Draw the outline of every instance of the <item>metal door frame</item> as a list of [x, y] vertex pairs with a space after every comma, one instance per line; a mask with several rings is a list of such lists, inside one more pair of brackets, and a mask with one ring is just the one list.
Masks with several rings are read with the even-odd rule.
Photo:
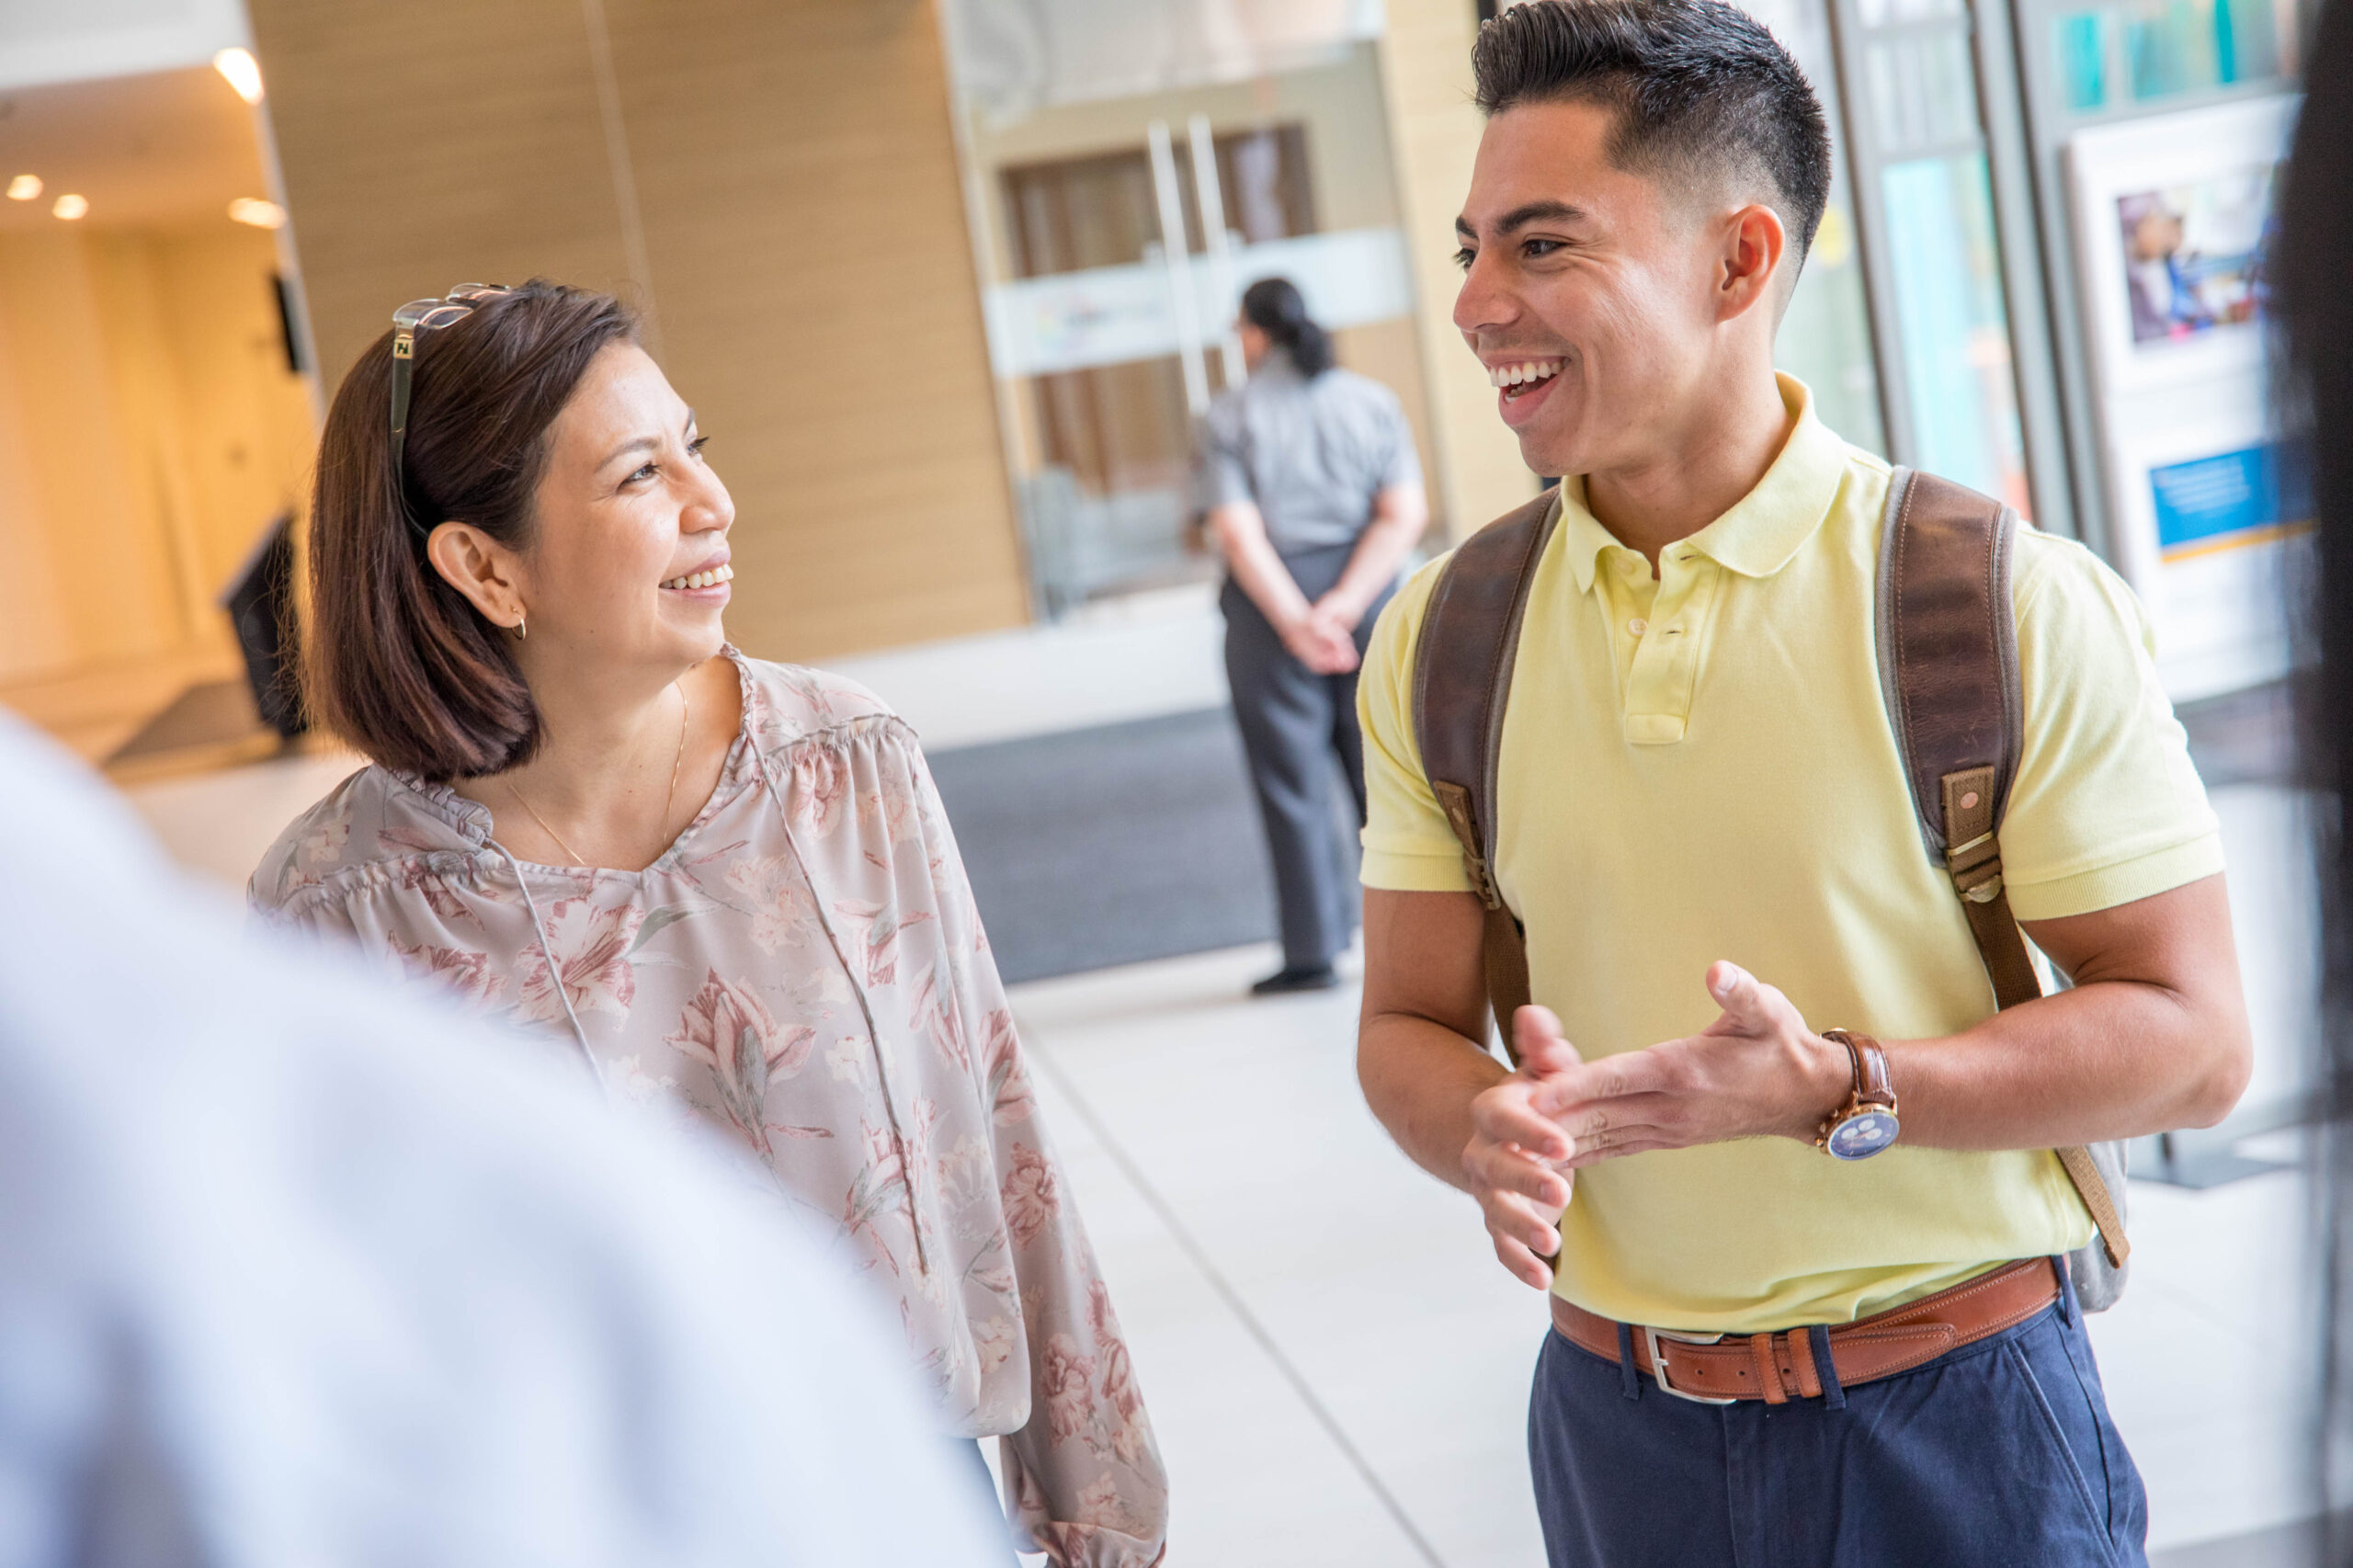
[[[2037, 523], [2048, 531], [2074, 536], [2082, 516], [2075, 485], [2043, 270], [2047, 247], [2038, 220], [2018, 92], [2014, 41], [2006, 13], [1989, 0], [1968, 0], [1958, 16], [1868, 28], [1857, 0], [1826, 0], [1855, 211], [1888, 454], [1896, 463], [1915, 464], [1919, 452], [1896, 301], [1897, 252], [1887, 221], [1881, 176], [1891, 165], [1932, 158], [1982, 153], [1986, 162], [2006, 328], [2029, 489]], [[1976, 129], [1973, 134], [1892, 153], [1883, 143], [1864, 58], [1872, 40], [1940, 34], [1962, 36], [1973, 81]]]

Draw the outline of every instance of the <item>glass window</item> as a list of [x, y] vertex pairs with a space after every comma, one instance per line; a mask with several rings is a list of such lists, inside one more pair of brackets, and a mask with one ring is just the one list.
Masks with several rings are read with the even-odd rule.
[[2031, 512], [1986, 160], [1981, 153], [1894, 164], [1881, 172], [1888, 230], [1897, 244], [1893, 275], [1904, 381], [1912, 416], [1914, 465], [2002, 498], [2023, 514]]
[[[1839, 99], [1826, 8], [1822, 0], [1748, 0], [1745, 8], [1763, 21], [1800, 63], [1823, 102], [1834, 140], [1834, 179], [1824, 212], [1776, 339], [1776, 360], [1780, 369], [1806, 382], [1813, 395], [1817, 415], [1832, 429], [1855, 445], [1883, 453], [1886, 449], [1878, 381], [1843, 130], [1844, 108]], [[1959, 0], [1886, 0], [1892, 4], [1951, 5]]]

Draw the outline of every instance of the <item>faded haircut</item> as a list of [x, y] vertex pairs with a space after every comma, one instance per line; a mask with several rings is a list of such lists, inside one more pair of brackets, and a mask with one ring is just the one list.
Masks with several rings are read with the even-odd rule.
[[1761, 22], [1723, 0], [1529, 0], [1483, 24], [1473, 51], [1477, 106], [1490, 117], [1523, 103], [1584, 101], [1610, 109], [1618, 119], [1605, 150], [1620, 169], [1768, 182], [1802, 264], [1825, 210], [1832, 173], [1830, 141], [1822, 106], [1802, 70]]

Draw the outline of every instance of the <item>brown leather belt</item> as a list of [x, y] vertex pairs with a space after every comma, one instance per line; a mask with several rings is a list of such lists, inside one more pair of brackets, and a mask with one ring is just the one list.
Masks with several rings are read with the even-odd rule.
[[[1827, 1328], [1827, 1342], [1837, 1385], [1844, 1389], [1897, 1374], [2024, 1322], [2053, 1302], [2065, 1285], [2052, 1259], [2033, 1258], [2008, 1264], [1949, 1290], [1873, 1316]], [[1630, 1328], [1634, 1366], [1669, 1393], [1713, 1403], [1761, 1398], [1770, 1404], [1822, 1396], [1824, 1385], [1815, 1360], [1813, 1332], [1807, 1328], [1743, 1336], [1686, 1335], [1636, 1325]], [[1552, 1295], [1551, 1304], [1555, 1329], [1578, 1347], [1614, 1363], [1620, 1359], [1620, 1324]]]

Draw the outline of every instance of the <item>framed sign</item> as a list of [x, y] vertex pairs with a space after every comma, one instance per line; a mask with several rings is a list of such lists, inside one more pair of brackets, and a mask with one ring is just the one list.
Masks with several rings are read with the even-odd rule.
[[2145, 603], [2155, 625], [2160, 674], [2177, 702], [2279, 678], [2291, 665], [2285, 562], [2311, 524], [2310, 489], [2300, 457], [2279, 442], [2268, 409], [2265, 254], [2274, 226], [2274, 194], [2299, 99], [2285, 94], [2098, 127], [2075, 134], [2066, 150], [2077, 265], [2116, 563]]

